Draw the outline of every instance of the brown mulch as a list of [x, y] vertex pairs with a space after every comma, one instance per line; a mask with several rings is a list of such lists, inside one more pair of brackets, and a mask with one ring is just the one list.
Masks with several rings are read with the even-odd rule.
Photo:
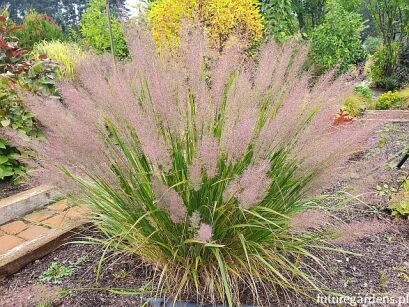
[[[143, 267], [138, 259], [131, 257], [115, 257], [105, 262], [103, 271], [97, 282], [96, 278], [98, 265], [104, 250], [98, 246], [77, 243], [65, 245], [53, 253], [29, 265], [19, 272], [0, 282], [0, 306], [34, 306], [39, 303], [48, 303], [52, 306], [141, 306], [141, 299], [139, 295], [121, 295], [112, 293], [116, 288], [137, 290], [146, 284], [146, 274], [147, 270]], [[55, 261], [63, 265], [74, 268], [71, 276], [63, 278], [56, 283], [40, 281], [40, 277], [50, 266]], [[41, 289], [41, 296], [35, 294], [26, 296], [27, 289]], [[112, 256], [109, 252], [107, 256]]]
[[29, 183], [16, 184], [12, 184], [11, 182], [3, 180], [0, 180], [0, 199], [8, 197], [18, 193], [21, 192], [25, 191], [35, 186], [34, 183], [28, 182]]

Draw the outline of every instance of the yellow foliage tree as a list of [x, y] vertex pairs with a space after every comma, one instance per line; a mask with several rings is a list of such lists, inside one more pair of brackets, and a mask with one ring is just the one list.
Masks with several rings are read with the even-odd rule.
[[148, 18], [152, 25], [153, 36], [160, 49], [165, 46], [172, 49], [178, 46], [180, 42], [179, 36], [183, 19], [190, 23], [197, 17], [206, 30], [210, 42], [214, 48], [221, 49], [232, 34], [238, 34], [247, 39], [248, 42], [256, 42], [262, 37], [264, 29], [262, 16], [259, 9], [259, 0], [157, 0], [152, 6], [148, 13]]

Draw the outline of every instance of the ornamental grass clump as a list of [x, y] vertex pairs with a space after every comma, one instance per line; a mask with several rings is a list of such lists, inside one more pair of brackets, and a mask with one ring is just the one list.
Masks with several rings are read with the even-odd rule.
[[80, 46], [74, 43], [71, 43], [59, 41], [43, 41], [34, 45], [34, 53], [39, 56], [44, 55], [53, 60], [61, 64], [58, 71], [62, 77], [71, 78], [74, 76], [77, 63], [86, 59], [87, 53], [82, 50]]
[[360, 142], [366, 139], [370, 129], [357, 121], [343, 125], [333, 125], [336, 114], [345, 98], [352, 93], [354, 83], [348, 75], [334, 80], [334, 73], [326, 73], [311, 87], [309, 73], [300, 70], [308, 52], [307, 46], [293, 42], [283, 45], [271, 42], [265, 46], [256, 61], [245, 60], [239, 50], [228, 48], [221, 55], [208, 50], [201, 34], [194, 31], [184, 39], [178, 58], [158, 57], [152, 39], [143, 31], [135, 30], [128, 42], [133, 61], [121, 63], [114, 68], [111, 59], [103, 56], [91, 58], [79, 68], [75, 81], [59, 83], [63, 103], [47, 98], [27, 97], [27, 103], [45, 129], [46, 142], [24, 141], [38, 151], [38, 175], [59, 186], [90, 208], [94, 214], [93, 221], [106, 239], [99, 241], [109, 248], [116, 249], [139, 256], [143, 262], [154, 267], [153, 295], [194, 300], [198, 302], [225, 302], [232, 306], [244, 300], [260, 303], [261, 297], [275, 299], [276, 289], [285, 289], [308, 295], [313, 290], [319, 291], [319, 285], [308, 273], [308, 264], [300, 265], [300, 259], [309, 258], [319, 261], [312, 251], [319, 246], [320, 237], [313, 234], [291, 233], [288, 218], [314, 205], [308, 198], [318, 193], [337, 176], [337, 169]]

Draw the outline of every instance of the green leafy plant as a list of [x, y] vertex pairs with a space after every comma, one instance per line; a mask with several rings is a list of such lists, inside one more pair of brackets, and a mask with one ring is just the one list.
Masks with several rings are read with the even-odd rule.
[[386, 1], [382, 0], [364, 0], [363, 3], [368, 9], [371, 15], [372, 19], [376, 25], [377, 29], [381, 35], [383, 42], [383, 44], [388, 50], [392, 44], [402, 44], [409, 33], [409, 3], [405, 0], [390, 0]]
[[53, 283], [55, 284], [60, 283], [63, 278], [71, 276], [74, 272], [77, 267], [85, 263], [89, 260], [88, 256], [79, 257], [76, 261], [64, 261], [60, 262], [56, 261], [53, 261], [50, 266], [47, 270], [43, 272], [39, 278], [40, 281], [46, 283]]
[[42, 273], [42, 274], [39, 278], [40, 281], [46, 283], [53, 283], [55, 284], [60, 283], [62, 278], [68, 277], [72, 275], [74, 270], [71, 266], [67, 266], [65, 262], [59, 263], [61, 262], [53, 261], [48, 269]]
[[356, 86], [354, 90], [355, 92], [356, 93], [360, 95], [369, 101], [371, 101], [372, 100], [374, 95], [371, 89], [366, 86], [360, 85], [358, 86]]
[[[112, 66], [104, 57], [94, 57], [79, 66], [75, 83], [67, 83], [59, 89], [64, 100], [64, 105], [48, 99], [34, 100], [31, 105], [38, 119], [46, 128], [47, 146], [38, 146], [38, 154], [45, 167], [39, 174], [63, 185], [95, 214], [91, 219], [105, 237], [93, 239], [107, 248], [135, 254], [152, 266], [158, 279], [152, 278], [153, 295], [177, 298], [194, 296], [198, 303], [224, 302], [232, 306], [238, 306], [243, 298], [261, 304], [260, 290], [268, 295], [277, 295], [276, 288], [283, 288], [304, 295], [320, 290], [320, 284], [309, 275], [307, 266], [301, 265], [302, 259], [307, 258], [320, 262], [313, 250], [322, 248], [327, 249], [319, 233], [293, 232], [289, 226], [290, 217], [316, 205], [311, 198], [334, 179], [337, 167], [370, 132], [371, 128], [357, 121], [334, 128], [333, 121], [351, 84], [346, 75], [336, 79], [333, 73], [326, 74], [311, 87], [309, 72], [300, 70], [308, 54], [306, 46], [295, 42], [279, 45], [272, 42], [264, 47], [257, 63], [245, 63], [242, 53], [235, 49], [225, 49], [223, 54], [208, 53], [203, 36], [191, 34], [182, 47], [184, 53], [175, 58], [157, 55], [155, 43], [147, 33], [140, 30], [132, 39], [132, 60]], [[203, 62], [210, 57], [209, 66], [205, 75]]]
[[12, 34], [22, 27], [14, 27], [13, 24], [6, 16], [0, 15], [0, 60], [1, 58], [0, 67], [0, 74], [7, 74], [12, 77], [21, 73], [25, 71], [30, 67], [30, 63], [26, 60], [24, 56], [29, 52], [29, 49], [19, 47], [17, 38], [13, 37]]
[[[84, 40], [96, 53], [100, 54], [104, 52], [109, 51], [111, 47], [108, 24], [108, 18], [105, 11], [105, 0], [89, 0], [88, 6], [83, 15], [80, 22], [80, 31]], [[112, 16], [112, 30], [114, 43], [115, 55], [120, 58], [126, 58], [128, 54], [127, 46], [120, 21], [114, 16]]]
[[6, 78], [0, 78], [0, 98], [1, 102], [0, 109], [0, 123], [1, 127], [9, 127], [28, 135], [38, 135], [38, 129], [36, 128], [34, 118], [32, 114], [26, 111], [24, 107], [23, 103], [19, 97], [14, 86], [10, 85], [11, 81]]
[[387, 184], [382, 184], [384, 185], [377, 185], [376, 187], [377, 195], [381, 196], [385, 196], [390, 197], [399, 190], [395, 189], [397, 188], [391, 187]]
[[400, 266], [395, 269], [398, 274], [397, 275], [398, 277], [402, 279], [407, 283], [409, 283], [409, 274], [406, 268], [406, 266]]
[[0, 56], [4, 61], [0, 64], [0, 96], [1, 100], [0, 111], [0, 122], [2, 127], [10, 127], [23, 133], [30, 135], [37, 135], [38, 131], [35, 125], [33, 116], [25, 110], [24, 105], [18, 94], [18, 90], [26, 90], [44, 95], [49, 94], [55, 94], [54, 81], [56, 69], [56, 65], [46, 58], [39, 59], [35, 59], [28, 53], [28, 49], [22, 49], [18, 46], [19, 41], [11, 35], [17, 31], [21, 27], [12, 27], [5, 16], [1, 16], [0, 27], [1, 34], [0, 39], [3, 43], [0, 46]]
[[280, 42], [284, 41], [294, 36], [298, 31], [298, 27], [297, 20], [294, 15], [292, 9], [292, 5], [291, 0], [276, 0], [270, 1], [268, 0], [263, 2], [261, 10], [263, 14], [266, 25], [266, 31], [275, 39]]
[[[27, 48], [20, 48], [18, 39], [12, 35], [20, 30], [22, 27], [14, 27], [12, 22], [5, 16], [0, 16], [0, 102], [0, 126], [5, 129], [10, 128], [16, 130], [24, 135], [39, 137], [41, 134], [36, 124], [34, 117], [26, 108], [19, 94], [20, 91], [26, 90], [43, 95], [56, 95], [54, 83], [56, 65], [49, 60], [44, 58], [40, 59], [34, 59]], [[21, 165], [18, 159], [21, 154], [19, 150], [11, 146], [5, 139], [2, 139], [1, 148], [2, 170], [0, 175], [0, 179], [7, 179], [11, 178], [13, 182], [18, 183], [24, 176], [25, 167]]]
[[[32, 117], [29, 113], [25, 111], [17, 96], [15, 83], [19, 75], [27, 71], [30, 67], [30, 62], [26, 60], [24, 56], [28, 51], [27, 49], [19, 48], [17, 44], [17, 40], [11, 36], [13, 32], [17, 31], [20, 27], [14, 27], [12, 22], [5, 16], [0, 15], [0, 79], [0, 121], [1, 127], [11, 127], [23, 132], [30, 134], [35, 131], [34, 124]], [[19, 161], [20, 153], [16, 148], [11, 146], [5, 139], [0, 138], [0, 180], [11, 179], [12, 182], [17, 183], [25, 177], [25, 168]]]
[[328, 2], [328, 11], [324, 18], [323, 23], [314, 30], [311, 36], [311, 58], [319, 73], [320, 72], [333, 68], [338, 64], [340, 73], [347, 71], [350, 66], [359, 63], [365, 56], [365, 52], [362, 48], [361, 43], [361, 34], [364, 28], [362, 19], [359, 13], [346, 10], [338, 0]]
[[292, 0], [291, 3], [292, 3], [293, 11], [298, 20], [299, 30], [307, 34], [309, 34], [317, 27], [321, 24], [325, 15], [325, 8], [326, 0]]
[[55, 22], [53, 18], [47, 15], [35, 12], [31, 12], [25, 16], [23, 21], [22, 26], [19, 30], [14, 33], [19, 40], [20, 46], [32, 49], [35, 44], [42, 41], [61, 40], [65, 40], [65, 35], [63, 31], [59, 25]]
[[350, 117], [359, 117], [363, 112], [369, 105], [368, 100], [364, 97], [358, 94], [354, 94], [352, 95], [346, 99], [344, 104], [342, 107], [343, 114]]
[[19, 75], [18, 86], [22, 89], [39, 95], [46, 96], [51, 96], [58, 99], [58, 94], [55, 87], [56, 81], [58, 74], [59, 64], [49, 59], [44, 56], [39, 56], [39, 59], [32, 59], [32, 64], [28, 70], [27, 73]]
[[387, 1], [381, 0], [366, 0], [364, 1], [379, 32], [383, 42], [382, 47], [375, 52], [374, 56], [375, 60], [370, 75], [373, 81], [374, 85], [390, 90], [394, 90], [406, 85], [401, 83], [404, 79], [397, 77], [397, 69], [399, 54], [399, 47], [404, 45], [405, 40], [409, 34], [409, 2], [404, 0], [391, 0]]
[[19, 48], [19, 42], [17, 38], [13, 37], [13, 33], [17, 32], [22, 27], [13, 27], [11, 22], [4, 16], [0, 16], [0, 57], [3, 61], [0, 65], [0, 97], [1, 101], [0, 108], [0, 122], [2, 127], [10, 127], [23, 133], [29, 135], [36, 135], [38, 134], [32, 114], [26, 111], [17, 91], [23, 89], [44, 94], [55, 93], [53, 81], [55, 72], [55, 66], [46, 59], [35, 61], [28, 52], [29, 50], [25, 48]]
[[16, 148], [9, 145], [6, 140], [0, 138], [0, 180], [5, 180], [3, 179], [11, 178], [12, 182], [18, 183], [26, 177], [25, 167], [17, 160], [21, 157], [21, 153]]
[[395, 107], [395, 108], [400, 106], [404, 103], [405, 99], [399, 92], [395, 92], [389, 91], [379, 96], [376, 102], [375, 107], [377, 110], [384, 110], [389, 109], [393, 107]]
[[393, 218], [394, 217], [401, 217], [409, 219], [409, 194], [407, 191], [405, 199], [399, 201], [389, 206], [390, 211], [391, 210]]
[[375, 54], [373, 58], [373, 64], [371, 65], [369, 75], [374, 85], [383, 88], [390, 90], [399, 89], [404, 87], [409, 84], [409, 49], [408, 44], [399, 45], [395, 42], [390, 45], [389, 49], [385, 48], [379, 49]]
[[373, 106], [372, 102], [373, 94], [371, 90], [367, 87], [363, 86], [358, 86], [354, 88], [354, 93], [346, 99], [344, 104], [342, 107], [342, 111], [344, 116], [348, 116], [349, 118], [358, 117], [363, 114], [363, 111]]
[[408, 86], [403, 89], [399, 91], [399, 96], [402, 97], [403, 101], [404, 102], [400, 105], [400, 109], [409, 110], [409, 86]]
[[399, 218], [405, 218], [409, 219], [409, 179], [405, 178], [403, 182], [401, 184], [401, 191], [392, 198], [391, 203], [389, 206], [389, 208], [391, 211], [392, 216]]

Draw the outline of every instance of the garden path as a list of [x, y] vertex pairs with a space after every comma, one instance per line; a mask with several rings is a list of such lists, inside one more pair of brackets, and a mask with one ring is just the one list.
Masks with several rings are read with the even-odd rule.
[[16, 218], [0, 226], [0, 277], [6, 275], [12, 274], [28, 263], [37, 259], [51, 252], [60, 246], [73, 233], [75, 229], [87, 222], [87, 218], [88, 211], [80, 206], [71, 206], [67, 200], [63, 199], [45, 207]]

